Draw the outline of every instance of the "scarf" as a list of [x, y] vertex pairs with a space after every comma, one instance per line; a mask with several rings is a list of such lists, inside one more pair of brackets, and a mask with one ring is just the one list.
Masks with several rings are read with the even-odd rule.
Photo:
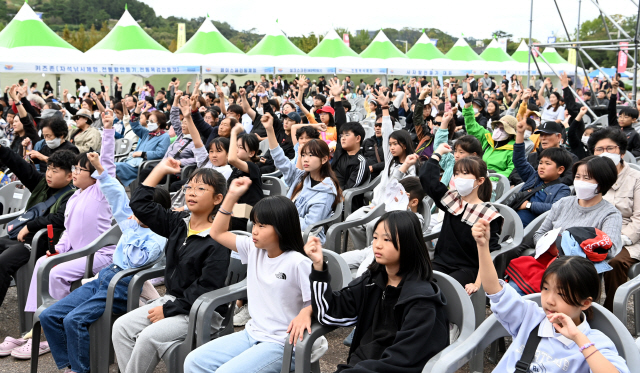
[[457, 190], [449, 190], [440, 201], [447, 209], [449, 213], [456, 216], [462, 214], [463, 212], [462, 221], [471, 226], [472, 226], [480, 219], [485, 219], [490, 222], [501, 216], [495, 207], [493, 207], [491, 203], [484, 202], [479, 204], [470, 204], [463, 200]]

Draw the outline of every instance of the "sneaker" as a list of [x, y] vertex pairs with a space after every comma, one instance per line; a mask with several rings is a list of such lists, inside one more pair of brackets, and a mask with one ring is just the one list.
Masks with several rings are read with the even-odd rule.
[[459, 328], [456, 324], [450, 323], [449, 322], [450, 334], [450, 344], [456, 341], [458, 338], [460, 334], [460, 332]]
[[[32, 339], [30, 339], [23, 345], [15, 349], [11, 352], [11, 356], [18, 359], [31, 359]], [[40, 342], [39, 347], [39, 355], [42, 355], [51, 351], [49, 347], [48, 342], [44, 342]]]
[[9, 337], [6, 337], [4, 341], [0, 346], [0, 357], [3, 357], [11, 355], [11, 352], [15, 349], [27, 343], [27, 340], [22, 338], [18, 339], [13, 338], [8, 336]]
[[250, 313], [249, 315], [248, 305], [246, 304], [236, 310], [238, 311], [234, 314], [233, 321], [234, 326], [238, 327], [246, 325], [246, 324], [251, 318]]

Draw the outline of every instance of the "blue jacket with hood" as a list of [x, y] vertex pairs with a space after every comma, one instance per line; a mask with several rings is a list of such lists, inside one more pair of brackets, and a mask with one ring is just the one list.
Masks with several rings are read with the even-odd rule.
[[[331, 178], [327, 177], [323, 181], [312, 187], [310, 175], [303, 179], [303, 188], [301, 189], [294, 202], [298, 211], [301, 228], [304, 231], [308, 225], [313, 224], [330, 216], [332, 212], [332, 206], [337, 195], [337, 190]], [[285, 155], [281, 147], [279, 146], [271, 150], [271, 155], [277, 168], [283, 173], [283, 180], [289, 187], [287, 197], [291, 199], [295, 187], [304, 176], [305, 172], [295, 167]], [[323, 230], [318, 236], [323, 244], [325, 240], [325, 236]]]

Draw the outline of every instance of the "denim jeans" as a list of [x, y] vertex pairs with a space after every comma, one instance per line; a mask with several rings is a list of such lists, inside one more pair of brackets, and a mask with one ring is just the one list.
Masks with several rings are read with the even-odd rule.
[[[62, 369], [69, 366], [75, 372], [82, 373], [89, 372], [90, 368], [89, 343], [90, 343], [89, 326], [96, 321], [104, 313], [105, 309], [108, 286], [113, 276], [123, 270], [119, 267], [112, 264], [100, 271], [98, 279], [91, 281], [72, 292], [67, 296], [42, 312], [40, 316], [40, 321], [51, 350], [54, 359], [58, 368]], [[119, 280], [114, 293], [113, 312], [119, 314], [126, 313], [126, 307], [128, 286], [132, 276]]]
[[522, 290], [519, 287], [514, 281], [510, 280], [507, 284], [514, 288], [519, 295], [524, 296], [527, 294]]
[[[239, 372], [248, 373], [276, 373], [281, 372], [284, 346], [276, 343], [268, 342], [260, 342], [253, 339], [245, 330], [213, 340], [191, 352], [185, 360], [184, 369], [185, 373], [235, 373]], [[292, 359], [291, 370], [294, 370], [295, 355]]]

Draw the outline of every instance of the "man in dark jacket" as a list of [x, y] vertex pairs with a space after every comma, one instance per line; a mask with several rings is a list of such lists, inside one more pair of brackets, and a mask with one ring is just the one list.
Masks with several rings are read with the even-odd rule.
[[382, 123], [380, 118], [375, 124], [375, 134], [369, 138], [366, 139], [363, 144], [363, 153], [372, 178], [375, 178], [383, 170], [385, 165], [384, 160], [384, 150], [382, 146], [382, 130], [381, 132]]
[[[52, 206], [40, 216], [28, 222], [19, 232], [17, 238], [12, 239], [7, 236], [0, 237], [0, 306], [3, 301], [11, 281], [17, 270], [29, 261], [32, 250], [25, 245], [36, 245], [32, 241], [36, 233], [50, 224], [56, 229], [64, 229], [64, 214], [67, 201], [74, 191], [72, 183], [72, 174], [71, 169], [76, 163], [74, 154], [67, 151], [59, 151], [48, 158], [47, 163], [46, 174], [38, 172], [35, 168], [7, 147], [0, 146], [0, 157], [21, 182], [31, 193], [25, 211], [59, 193], [57, 199]], [[42, 241], [37, 243], [38, 251], [38, 257], [44, 255], [48, 248], [46, 235], [42, 235]], [[8, 206], [2, 206], [5, 211]], [[9, 223], [7, 229], [13, 225]]]
[[[560, 146], [564, 129], [563, 124], [549, 121], [541, 124], [535, 132], [535, 134], [540, 134], [540, 147], [527, 156], [527, 160], [532, 167], [537, 171], [540, 159], [540, 153], [547, 148], [555, 147], [560, 148], [568, 152], [572, 160], [571, 164], [568, 166], [560, 179], [562, 183], [568, 186], [573, 185], [573, 177], [572, 168], [573, 164], [579, 160], [577, 156]], [[510, 185], [517, 185], [523, 182], [522, 178], [518, 174], [515, 168], [509, 177]]]

